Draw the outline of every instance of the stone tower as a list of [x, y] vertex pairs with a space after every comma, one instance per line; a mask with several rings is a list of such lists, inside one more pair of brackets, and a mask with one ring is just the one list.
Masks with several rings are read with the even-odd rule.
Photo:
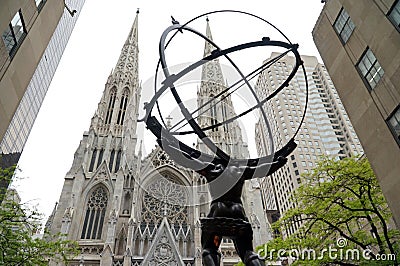
[[[209, 194], [205, 185], [205, 180], [191, 170], [182, 167], [174, 163], [162, 149], [155, 147], [146, 158], [142, 158], [141, 149], [137, 145], [136, 128], [141, 88], [138, 82], [138, 14], [137, 14], [116, 66], [108, 77], [103, 94], [91, 122], [89, 131], [85, 132], [74, 157], [73, 165], [66, 176], [58, 205], [49, 219], [47, 226], [53, 233], [62, 232], [68, 239], [77, 240], [81, 253], [70, 265], [178, 265], [182, 266], [201, 265], [201, 251], [199, 218], [207, 214]], [[217, 94], [224, 86], [221, 68], [217, 60], [204, 65], [203, 74], [204, 81], [199, 90], [199, 96], [206, 98]], [[266, 231], [267, 227], [261, 206], [258, 187], [246, 186], [245, 203], [250, 205], [257, 200], [258, 212], [255, 207], [248, 215], [258, 236], [263, 236], [259, 231]], [[242, 140], [240, 128], [232, 122], [232, 130], [218, 129], [214, 134], [218, 144], [229, 143], [241, 143], [237, 147], [225, 151], [245, 157], [249, 154]], [[225, 241], [221, 247], [224, 255], [224, 265], [231, 265], [239, 261], [231, 242]], [[228, 96], [224, 101], [226, 108], [224, 112], [220, 105], [215, 113], [200, 123], [214, 123], [210, 119], [215, 116], [225, 120], [226, 113], [234, 115], [233, 104]], [[208, 82], [213, 77], [220, 77], [214, 88]], [[256, 244], [262, 244], [268, 238], [262, 237]], [[210, 52], [210, 47], [206, 44], [205, 53]], [[207, 34], [212, 35], [207, 22]], [[213, 69], [213, 74], [207, 73], [206, 69]], [[197, 201], [203, 204], [189, 204]]]
[[[198, 124], [203, 128], [215, 125], [236, 116], [232, 101], [231, 96], [226, 90], [228, 85], [224, 80], [221, 64], [217, 58], [208, 62], [203, 65], [200, 88], [198, 90], [197, 100], [199, 111]], [[208, 135], [220, 149], [236, 158], [248, 158], [249, 154], [247, 144], [243, 142], [242, 132], [237, 120], [209, 130]], [[210, 55], [215, 48], [211, 43], [206, 42], [203, 57]], [[211, 41], [213, 39], [208, 19], [207, 18], [206, 35]], [[202, 151], [210, 153], [207, 148], [203, 143], [198, 143], [198, 148]]]

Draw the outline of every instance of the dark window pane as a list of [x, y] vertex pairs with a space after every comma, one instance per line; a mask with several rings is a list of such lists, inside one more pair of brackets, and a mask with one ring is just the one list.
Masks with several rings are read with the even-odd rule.
[[389, 18], [398, 30], [400, 30], [400, 1], [398, 0], [394, 5], [391, 11], [388, 16], [389, 16]]
[[107, 208], [108, 196], [106, 191], [104, 187], [99, 187], [91, 193], [88, 201], [86, 207], [86, 213], [82, 231], [81, 236], [82, 239], [100, 239], [102, 231], [106, 209]]
[[340, 37], [340, 39], [344, 42], [342, 43], [346, 43], [351, 35], [355, 27], [355, 26], [348, 14], [344, 9], [342, 9], [339, 14], [334, 24], [334, 28], [337, 33]]
[[360, 60], [360, 61], [357, 66], [361, 73], [364, 79], [366, 80], [370, 87], [370, 89], [373, 89], [384, 75], [384, 71], [373, 53], [369, 48], [364, 54]]
[[388, 124], [395, 137], [397, 141], [400, 141], [400, 108], [398, 107], [396, 112], [391, 115], [388, 120]]
[[7, 50], [8, 51], [10, 56], [13, 56], [19, 43], [22, 42], [23, 38], [26, 34], [26, 31], [23, 24], [21, 11], [18, 11], [14, 16], [6, 30], [2, 33], [2, 38]]

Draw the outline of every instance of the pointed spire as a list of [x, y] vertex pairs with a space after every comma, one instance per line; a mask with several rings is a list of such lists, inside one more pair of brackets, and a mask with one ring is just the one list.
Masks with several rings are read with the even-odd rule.
[[[212, 53], [210, 52], [216, 49], [215, 48], [211, 43], [210, 43], [206, 41], [205, 44], [204, 53], [204, 57]], [[207, 16], [206, 21], [206, 37], [210, 39], [211, 40], [213, 40], [211, 31], [209, 23], [209, 19]]]
[[136, 12], [136, 16], [130, 32], [126, 41], [125, 44], [130, 44], [137, 43], [138, 41], [138, 23], [139, 7]]
[[138, 51], [139, 53], [138, 44], [138, 20], [139, 10], [137, 10], [135, 19], [133, 23], [119, 58], [115, 68], [114, 67], [113, 75], [120, 71], [125, 72], [123, 73], [128, 73], [129, 79], [135, 79], [138, 77], [134, 73], [138, 73]]
[[[218, 58], [213, 60], [212, 60], [203, 65], [202, 70], [202, 81], [216, 83], [220, 85], [224, 86], [224, 79], [221, 68]], [[204, 57], [210, 54], [211, 54], [212, 51], [216, 49], [216, 47], [206, 40], [205, 42], [204, 51]], [[206, 37], [211, 40], [213, 40], [211, 31], [208, 17], [207, 16], [206, 23]]]
[[[202, 67], [202, 72], [200, 88], [198, 88], [198, 105], [201, 106], [207, 101], [215, 99], [215, 95], [219, 94], [226, 89], [227, 84], [223, 75], [222, 68], [218, 58], [216, 58], [205, 63]], [[237, 121], [235, 121], [213, 130], [210, 136], [219, 147], [226, 152], [238, 158], [248, 158], [248, 151], [247, 147], [243, 142], [242, 133]], [[236, 115], [230, 95], [228, 95], [220, 102], [216, 102], [213, 108], [204, 109], [204, 115], [199, 116], [198, 120], [201, 127], [213, 125], [218, 122], [225, 121]], [[204, 57], [208, 55], [217, 48], [207, 41], [205, 41], [204, 52]], [[207, 17], [206, 22], [206, 37], [213, 42], [209, 19]], [[199, 143], [198, 148], [202, 151], [207, 150], [204, 143]], [[236, 143], [239, 145], [230, 146], [225, 143]], [[201, 108], [199, 112], [201, 113]]]

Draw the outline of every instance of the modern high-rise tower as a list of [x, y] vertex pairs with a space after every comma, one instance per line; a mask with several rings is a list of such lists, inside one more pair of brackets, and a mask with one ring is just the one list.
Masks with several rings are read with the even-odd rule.
[[51, 82], [73, 29], [85, 2], [84, 0], [26, 0], [12, 1], [2, 1], [0, 5], [0, 29], [2, 36], [0, 43], [0, 158], [0, 163], [3, 159], [3, 168], [17, 163]]
[[[138, 13], [116, 65], [107, 80], [102, 97], [91, 121], [89, 131], [85, 132], [74, 157], [73, 164], [66, 176], [58, 205], [49, 219], [46, 226], [54, 233], [61, 232], [69, 239], [76, 240], [79, 244], [81, 254], [72, 261], [72, 265], [178, 265], [185, 266], [201, 264], [200, 218], [208, 213], [210, 196], [205, 186], [205, 180], [190, 169], [184, 168], [173, 162], [164, 151], [157, 147], [143, 159], [137, 138], [137, 120], [141, 89], [138, 76]], [[261, 244], [267, 241], [266, 223], [262, 210], [256, 208], [261, 198], [259, 187], [249, 182], [244, 190], [245, 204], [250, 206], [248, 215], [255, 231], [255, 245]], [[212, 98], [224, 86], [221, 68], [217, 60], [207, 63], [203, 68], [203, 81], [198, 91], [199, 99]], [[218, 144], [226, 140], [230, 143], [242, 143], [233, 152], [240, 152], [240, 156], [248, 156], [247, 148], [242, 139], [240, 128], [234, 123], [227, 128], [217, 128], [212, 134]], [[220, 104], [212, 115], [205, 115], [199, 118], [200, 122], [211, 126], [215, 117], [225, 120], [228, 112], [234, 113], [233, 106], [229, 98], [224, 101], [225, 114]], [[223, 256], [224, 265], [232, 265], [239, 261], [232, 242], [224, 240], [221, 249]], [[211, 31], [207, 23], [207, 35], [211, 38]], [[205, 54], [210, 53], [206, 44]], [[197, 202], [201, 204], [184, 204]]]
[[[302, 181], [300, 174], [313, 168], [319, 156], [324, 155], [336, 156], [340, 158], [356, 154], [362, 154], [363, 150], [330, 78], [324, 66], [314, 56], [302, 56], [307, 75], [307, 79], [309, 87], [308, 110], [301, 128], [295, 139], [298, 145], [290, 157], [287, 164], [261, 183], [264, 205], [270, 223], [276, 221], [278, 217], [294, 206], [294, 202], [290, 200], [290, 196]], [[282, 91], [268, 103], [266, 110], [267, 115], [272, 124], [272, 133], [274, 141], [279, 148], [283, 145], [294, 135], [302, 118], [305, 106], [306, 94], [306, 82], [303, 73], [300, 69], [294, 77], [289, 86]], [[262, 72], [257, 81], [257, 92], [263, 99], [286, 80], [296, 60], [292, 57], [287, 56], [281, 59], [270, 68]], [[258, 123], [256, 127], [256, 142], [259, 155], [265, 155], [269, 143], [264, 132], [267, 132], [262, 123]], [[296, 225], [288, 229], [292, 231], [296, 229]], [[275, 58], [278, 54], [272, 53], [271, 58]]]

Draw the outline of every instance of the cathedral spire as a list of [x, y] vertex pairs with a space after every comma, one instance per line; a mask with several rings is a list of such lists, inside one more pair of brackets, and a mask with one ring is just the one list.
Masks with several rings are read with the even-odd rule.
[[[220, 85], [225, 86], [224, 80], [221, 68], [221, 66], [218, 59], [213, 59], [215, 60], [210, 61], [203, 65], [202, 74], [202, 81], [207, 82], [209, 82]], [[210, 42], [206, 41], [205, 40], [204, 53], [204, 57], [209, 55], [212, 51], [216, 49]], [[206, 23], [206, 37], [213, 41], [210, 25], [208, 17], [207, 16]]]
[[[198, 122], [201, 127], [213, 126], [222, 121], [226, 121], [236, 115], [230, 95], [221, 92], [226, 91], [227, 85], [224, 79], [221, 65], [218, 58], [206, 62], [202, 67], [202, 74], [200, 87], [198, 89], [198, 106], [205, 106], [199, 109], [200, 116], [198, 118]], [[248, 158], [248, 150], [246, 144], [243, 142], [241, 130], [236, 120], [228, 124], [218, 127], [213, 128], [210, 133], [210, 136], [219, 148], [237, 158]], [[204, 53], [204, 57], [209, 55], [216, 47], [209, 42], [205, 40]], [[209, 20], [207, 17], [206, 22], [206, 37], [212, 41], [213, 41]], [[202, 152], [207, 150], [203, 143], [199, 143], [198, 147]]]
[[114, 78], [121, 77], [117, 74], [124, 74], [124, 76], [130, 78], [128, 79], [133, 79], [137, 78], [138, 68], [138, 54], [139, 50], [138, 45], [138, 24], [139, 8], [136, 12], [136, 16], [130, 31], [122, 49], [121, 53], [115, 68], [113, 72]]
[[129, 35], [125, 43], [125, 44], [129, 43], [130, 44], [137, 44], [138, 42], [138, 21], [139, 9], [137, 9], [136, 14], [136, 16], [133, 24]]
[[[138, 64], [138, 15], [138, 11], [124, 43], [118, 60], [116, 66], [112, 71], [107, 80], [103, 94], [95, 114], [92, 119], [89, 132], [87, 147], [91, 147], [83, 157], [84, 170], [94, 174], [101, 164], [105, 161], [111, 174], [116, 174], [120, 168], [124, 168], [129, 167], [126, 162], [133, 162], [137, 141], [137, 120], [141, 88], [139, 83]], [[73, 165], [75, 171], [82, 163], [78, 157], [77, 160]]]
[[[210, 43], [206, 41], [205, 44], [204, 53], [204, 57], [212, 53], [210, 52], [216, 48]], [[206, 20], [207, 24], [206, 25], [206, 37], [210, 39], [211, 40], [213, 40], [209, 23], [209, 20], [207, 16]]]

